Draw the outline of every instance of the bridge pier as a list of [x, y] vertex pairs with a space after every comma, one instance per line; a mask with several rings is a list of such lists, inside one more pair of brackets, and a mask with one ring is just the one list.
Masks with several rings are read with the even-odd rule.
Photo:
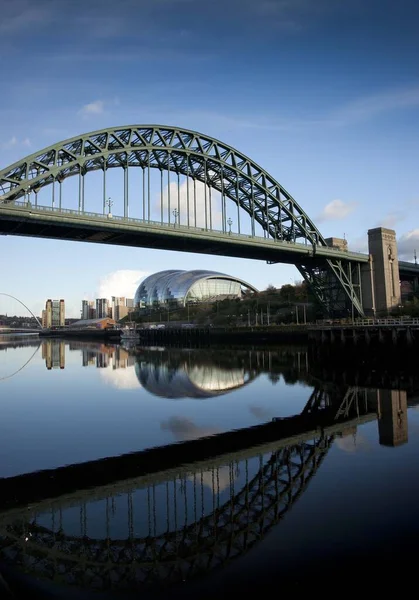
[[385, 390], [379, 389], [377, 392], [377, 406], [379, 437], [379, 444], [386, 446], [400, 446], [408, 441], [407, 404], [407, 393], [403, 390]]
[[368, 264], [362, 266], [361, 274], [363, 306], [366, 316], [388, 315], [390, 311], [398, 307], [401, 302], [400, 279], [396, 235], [394, 230], [379, 227], [368, 231], [368, 242], [370, 259]]

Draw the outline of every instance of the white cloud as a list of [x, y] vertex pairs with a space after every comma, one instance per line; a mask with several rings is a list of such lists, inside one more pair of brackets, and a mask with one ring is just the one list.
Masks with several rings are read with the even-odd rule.
[[28, 147], [32, 146], [30, 141], [27, 137], [22, 140], [19, 140], [14, 134], [10, 139], [3, 143], [1, 145], [2, 148], [6, 149], [21, 146]]
[[103, 369], [99, 369], [100, 375], [105, 381], [108, 384], [118, 389], [134, 389], [142, 387], [136, 375], [134, 366], [129, 366], [131, 367], [115, 369], [111, 367]]
[[348, 249], [351, 251], [355, 252], [368, 253], [368, 235], [366, 231], [365, 230], [365, 234], [352, 240], [348, 240]]
[[319, 222], [334, 220], [340, 220], [345, 218], [355, 210], [356, 204], [355, 202], [345, 202], [339, 199], [336, 199], [327, 204], [316, 220]]
[[[207, 471], [203, 472], [201, 476], [203, 485], [207, 487], [211, 490], [213, 494], [221, 493], [230, 487], [231, 484], [238, 479], [239, 473], [234, 470], [231, 478], [231, 471], [229, 466], [224, 466], [215, 471]], [[194, 482], [195, 480], [193, 476], [188, 476], [188, 481]]]
[[[178, 199], [178, 189], [177, 182], [172, 182], [163, 189], [163, 202], [165, 219], [167, 222], [169, 198], [169, 188], [170, 190], [170, 221], [174, 222], [173, 210], [180, 210], [180, 216], [177, 217], [177, 222], [183, 225], [187, 224], [188, 204], [188, 187], [186, 179], [179, 185], [179, 202]], [[196, 180], [196, 227], [205, 227], [205, 184]], [[216, 191], [211, 188], [211, 199], [212, 229], [222, 230], [221, 195]], [[189, 221], [191, 226], [195, 226], [195, 201], [193, 180], [189, 180]], [[207, 225], [210, 226], [209, 213], [210, 215], [210, 196], [209, 187], [207, 186], [206, 198], [207, 208]], [[160, 196], [155, 201], [156, 206], [160, 207]], [[212, 172], [209, 172], [210, 177]]]
[[78, 112], [79, 115], [86, 117], [93, 115], [98, 115], [103, 114], [105, 106], [104, 100], [96, 100], [92, 102], [84, 105]]
[[206, 426], [201, 426], [197, 425], [192, 421], [185, 417], [173, 416], [168, 419], [160, 423], [160, 426], [163, 431], [170, 431], [177, 441], [193, 440], [214, 435], [220, 432], [218, 428]]
[[367, 451], [371, 450], [371, 445], [367, 438], [363, 435], [357, 432], [354, 432], [335, 439], [335, 445], [341, 450], [347, 453], [354, 454], [352, 453]]
[[395, 211], [383, 216], [377, 223], [377, 227], [382, 227], [391, 229], [395, 229], [396, 224], [404, 220], [407, 216], [407, 212]]
[[42, 7], [39, 2], [35, 5], [27, 0], [14, 0], [13, 2], [3, 3], [1, 7], [2, 13], [2, 18], [0, 22], [0, 34], [5, 35], [15, 35], [29, 29], [36, 29], [49, 23], [51, 19], [51, 5], [47, 4]]
[[414, 253], [415, 249], [419, 254], [419, 227], [401, 236], [398, 241], [398, 251], [399, 259], [409, 261], [413, 260]]
[[385, 90], [378, 94], [360, 98], [344, 106], [337, 110], [330, 116], [330, 120], [342, 125], [347, 125], [353, 122], [369, 119], [384, 112], [401, 109], [405, 109], [419, 106], [419, 86], [389, 90]]
[[262, 420], [266, 420], [272, 418], [272, 411], [262, 406], [253, 405], [249, 405], [249, 410], [253, 416], [254, 416], [258, 419]]
[[112, 296], [116, 296], [129, 298], [133, 298], [137, 288], [142, 279], [149, 275], [149, 272], [137, 270], [119, 270], [103, 276], [99, 281], [97, 294], [94, 297], [101, 298], [106, 298], [110, 299]]

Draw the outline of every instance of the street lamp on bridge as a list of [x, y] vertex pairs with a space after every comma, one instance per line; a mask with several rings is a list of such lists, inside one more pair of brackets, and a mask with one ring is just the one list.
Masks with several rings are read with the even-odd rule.
[[228, 234], [231, 234], [231, 227], [233, 223], [232, 219], [229, 217], [227, 221], [228, 226], [229, 224], [229, 229]]
[[172, 213], [174, 217], [174, 225], [176, 228], [176, 226], [178, 215], [179, 214], [177, 208], [175, 208], [172, 212]]
[[105, 201], [105, 203], [108, 207], [108, 218], [111, 218], [112, 216], [111, 212], [111, 208], [113, 204], [111, 197], [107, 197], [109, 198]]

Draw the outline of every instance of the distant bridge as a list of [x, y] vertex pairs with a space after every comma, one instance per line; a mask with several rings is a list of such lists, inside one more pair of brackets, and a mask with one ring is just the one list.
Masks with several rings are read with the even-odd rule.
[[9, 333], [39, 333], [39, 329], [25, 328], [14, 328], [4, 327], [0, 326], [0, 334]]

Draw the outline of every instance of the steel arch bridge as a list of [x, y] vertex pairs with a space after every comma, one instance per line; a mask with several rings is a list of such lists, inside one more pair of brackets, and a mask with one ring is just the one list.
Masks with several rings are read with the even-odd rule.
[[[329, 246], [313, 222], [290, 194], [268, 173], [248, 157], [214, 138], [192, 131], [169, 126], [151, 125], [131, 125], [87, 133], [53, 145], [29, 156], [0, 171], [0, 232], [13, 235], [28, 235], [123, 245], [143, 246], [262, 259], [272, 263], [282, 262], [294, 264], [311, 287], [315, 296], [325, 311], [330, 314], [345, 314], [352, 309], [363, 316], [360, 265], [369, 261], [366, 255], [341, 251]], [[123, 217], [111, 215], [111, 200], [107, 196], [107, 174], [114, 168], [123, 169]], [[85, 176], [92, 171], [103, 172], [101, 213], [88, 213], [85, 198]], [[129, 174], [133, 167], [140, 167], [142, 173], [142, 219], [130, 219]], [[76, 211], [62, 206], [62, 183], [72, 176], [78, 176], [78, 203]], [[149, 173], [154, 169], [160, 172], [160, 222], [152, 219], [152, 197]], [[51, 206], [39, 205], [38, 193], [47, 187], [51, 189]], [[204, 199], [197, 202], [197, 184], [203, 185]], [[214, 205], [218, 202], [221, 223], [216, 230], [216, 215]], [[236, 231], [232, 231], [231, 211], [234, 207]], [[181, 176], [185, 187], [181, 202], [180, 183]], [[197, 215], [203, 219], [203, 227], [197, 227]], [[163, 189], [164, 173], [167, 173], [167, 189]]]
[[[34, 574], [59, 582], [98, 590], [135, 588], [144, 584], [172, 584], [202, 576], [247, 552], [281, 520], [305, 490], [323, 461], [335, 436], [321, 434], [318, 438], [284, 447], [269, 454], [255, 456], [257, 467], [252, 470], [248, 459], [206, 471], [200, 470], [170, 483], [171, 506], [182, 505], [177, 515], [170, 514], [169, 488], [166, 482], [166, 509], [160, 514], [161, 532], [157, 534], [155, 488], [151, 485], [146, 491], [148, 500], [138, 507], [132, 492], [123, 495], [122, 506], [126, 506], [127, 537], [114, 538], [110, 534], [110, 520], [118, 490], [113, 497], [107, 497], [103, 513], [103, 534], [98, 537], [89, 535], [88, 506], [86, 502], [72, 508], [80, 511], [80, 535], [66, 533], [63, 524], [64, 508], [55, 502], [41, 514], [36, 514], [36, 507], [24, 511], [22, 518], [0, 524], [0, 556]], [[139, 508], [147, 514], [148, 534], [141, 536], [134, 535], [135, 524], [134, 511]], [[219, 479], [223, 467], [228, 469], [227, 493], [221, 502]], [[204, 504], [203, 478], [207, 473], [212, 479], [212, 495]], [[191, 519], [181, 514], [187, 504], [186, 491], [188, 478]], [[235, 489], [235, 475], [240, 468], [243, 473], [242, 488]]]
[[0, 292], [0, 296], [3, 296], [8, 297], [16, 301], [22, 305], [31, 315], [36, 321], [40, 328], [41, 329], [43, 329], [42, 323], [39, 320], [29, 307], [20, 300], [14, 296], [3, 292]]

